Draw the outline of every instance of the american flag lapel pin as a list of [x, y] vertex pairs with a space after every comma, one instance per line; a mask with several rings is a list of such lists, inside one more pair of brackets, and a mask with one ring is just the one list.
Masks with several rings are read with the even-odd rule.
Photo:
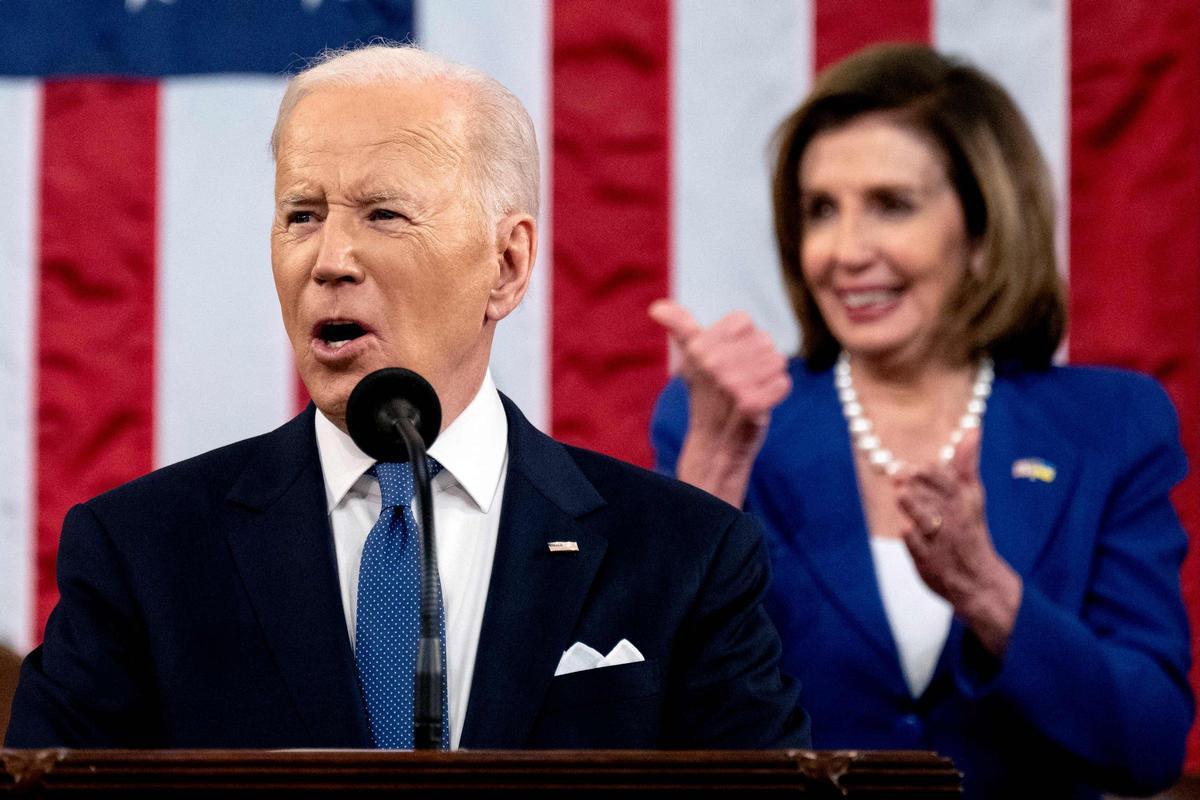
[[546, 544], [550, 553], [578, 552], [579, 548], [577, 542], [573, 541], [551, 541]]

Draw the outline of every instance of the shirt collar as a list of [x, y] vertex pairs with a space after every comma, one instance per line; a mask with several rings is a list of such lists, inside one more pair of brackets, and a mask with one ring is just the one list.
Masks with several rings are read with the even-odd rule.
[[[463, 488], [481, 512], [488, 513], [495, 499], [507, 453], [507, 419], [489, 369], [475, 396], [465, 409], [437, 438], [428, 453], [443, 466], [443, 474], [448, 475]], [[375, 462], [358, 448], [349, 435], [341, 431], [319, 411], [315, 415], [315, 432], [326, 492], [327, 510], [332, 511]], [[447, 480], [439, 475], [434, 484]]]

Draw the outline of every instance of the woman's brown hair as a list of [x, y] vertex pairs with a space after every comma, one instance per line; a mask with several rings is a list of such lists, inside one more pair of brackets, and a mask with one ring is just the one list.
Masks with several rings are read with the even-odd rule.
[[967, 232], [983, 254], [981, 271], [966, 270], [963, 280], [947, 300], [940, 333], [950, 359], [975, 359], [986, 353], [1001, 362], [1015, 360], [1032, 369], [1048, 366], [1066, 328], [1066, 308], [1057, 268], [1054, 236], [1055, 206], [1049, 171], [1027, 124], [1011, 98], [996, 82], [975, 68], [920, 45], [889, 45], [867, 47], [822, 71], [806, 101], [782, 123], [775, 140], [777, 155], [773, 189], [776, 237], [788, 293], [802, 333], [801, 353], [811, 370], [830, 367], [841, 348], [824, 321], [803, 278], [801, 266], [802, 220], [800, 166], [804, 151], [814, 137], [868, 113], [885, 112], [899, 124], [926, 136], [940, 147], [963, 211]]

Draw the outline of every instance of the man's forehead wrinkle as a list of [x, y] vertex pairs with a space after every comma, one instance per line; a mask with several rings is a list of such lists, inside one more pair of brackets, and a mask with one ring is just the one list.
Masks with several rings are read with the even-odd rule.
[[323, 194], [318, 180], [314, 180], [314, 175], [320, 172], [328, 161], [312, 149], [289, 145], [281, 148], [276, 166], [276, 181], [280, 195], [287, 194], [306, 195]]
[[327, 165], [336, 167], [340, 156], [368, 153], [381, 161], [395, 161], [401, 164], [411, 155], [432, 166], [442, 168], [449, 167], [458, 168], [464, 161], [464, 155], [468, 148], [454, 132], [443, 130], [442, 126], [431, 124], [403, 129], [377, 141], [357, 143], [350, 147], [289, 147], [282, 150], [278, 165], [280, 174], [285, 175], [309, 172], [322, 169]]
[[323, 201], [329, 188], [320, 177], [320, 167], [314, 168], [312, 164], [303, 164], [281, 159], [276, 170], [276, 195], [279, 202], [300, 202]]
[[392, 146], [412, 151], [429, 164], [441, 167], [458, 167], [463, 163], [465, 147], [461, 137], [441, 120], [408, 127], [398, 132], [389, 140]]

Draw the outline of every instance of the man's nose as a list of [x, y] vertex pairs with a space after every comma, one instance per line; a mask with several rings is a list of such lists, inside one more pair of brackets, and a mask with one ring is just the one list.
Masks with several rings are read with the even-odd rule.
[[319, 234], [320, 240], [316, 258], [312, 271], [312, 277], [318, 284], [335, 283], [357, 283], [363, 280], [364, 274], [358, 259], [356, 244], [352, 221], [337, 213], [330, 213], [322, 225]]

